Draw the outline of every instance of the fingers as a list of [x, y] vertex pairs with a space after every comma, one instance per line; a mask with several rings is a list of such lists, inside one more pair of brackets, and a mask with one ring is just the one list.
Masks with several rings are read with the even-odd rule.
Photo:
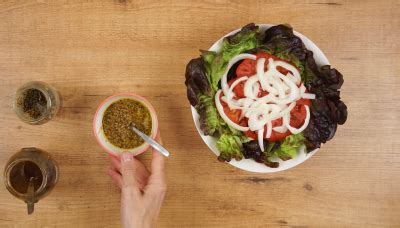
[[[154, 149], [153, 148], [152, 157], [152, 164], [151, 162], [152, 169], [152, 173], [149, 179], [149, 183], [145, 190], [146, 193], [150, 193], [150, 195], [156, 195], [162, 198], [163, 198], [166, 191], [166, 186], [164, 170], [164, 156], [159, 152]], [[156, 139], [160, 144], [161, 142], [161, 138], [159, 134]]]
[[140, 192], [139, 187], [134, 175], [135, 169], [135, 164], [134, 159], [132, 154], [128, 153], [123, 153], [121, 157], [121, 164], [122, 184], [122, 191], [124, 192], [129, 190], [133, 194], [139, 194]]
[[[159, 152], [153, 148], [152, 153], [152, 161], [151, 166], [152, 172], [152, 176], [155, 175], [155, 176], [164, 177], [164, 155], [163, 155]], [[161, 144], [162, 144], [162, 142], [160, 134], [158, 134], [155, 140]]]
[[[122, 186], [123, 194], [125, 189], [129, 187], [134, 190], [137, 194], [141, 194], [141, 189], [145, 192], [151, 192], [161, 196], [165, 195], [164, 194], [166, 189], [164, 169], [164, 156], [153, 148], [152, 153], [151, 170], [151, 174], [143, 164], [138, 160], [134, 158], [131, 154], [127, 153], [122, 154], [121, 161], [111, 157], [111, 161], [114, 171], [118, 172], [120, 170], [122, 177]], [[155, 140], [161, 143], [161, 138], [159, 134], [158, 134]]]
[[[148, 178], [150, 175], [150, 171], [149, 173], [148, 169], [144, 166], [145, 165], [135, 158], [133, 158], [135, 170], [134, 173], [134, 175], [138, 183], [139, 183], [144, 187], [147, 183]], [[112, 167], [110, 167], [116, 171], [116, 172], [121, 173], [121, 161], [117, 158], [113, 156], [110, 156], [110, 160]]]
[[116, 171], [115, 169], [111, 168], [109, 168], [107, 174], [108, 172], [108, 174], [111, 178], [113, 182], [117, 187], [121, 189], [122, 187], [122, 178], [121, 174]]
[[111, 164], [113, 169], [118, 172], [121, 173], [121, 163], [120, 159], [119, 159], [114, 156], [109, 156], [110, 158]]
[[134, 172], [136, 180], [139, 185], [140, 189], [143, 190], [146, 185], [147, 185], [149, 176], [150, 176], [150, 173], [143, 163], [138, 160], [135, 157], [134, 160], [135, 170]]
[[152, 173], [149, 179], [149, 182], [145, 189], [144, 188], [145, 195], [152, 197], [156, 196], [158, 198], [163, 199], [166, 191], [167, 190], [167, 186], [165, 181], [164, 168], [164, 157], [158, 152], [154, 151], [153, 154], [152, 169]]
[[164, 176], [164, 156], [159, 152], [155, 150], [153, 150], [152, 155], [151, 170], [152, 168], [152, 175], [162, 177]]

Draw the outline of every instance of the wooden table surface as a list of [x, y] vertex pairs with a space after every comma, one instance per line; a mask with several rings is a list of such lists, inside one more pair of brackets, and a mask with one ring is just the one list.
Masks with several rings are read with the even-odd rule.
[[[134, 92], [143, 95], [153, 103], [158, 113], [163, 141], [172, 154], [166, 164], [168, 190], [159, 221], [159, 227], [252, 227], [293, 226], [297, 227], [342, 226], [372, 227], [377, 226], [400, 226], [400, 107], [397, 100], [400, 96], [400, 1], [285, 1], [211, 1], [80, 1], [76, 0], [50, 1], [25, 1], [0, 1], [0, 170], [3, 171], [8, 158], [21, 148], [35, 146], [51, 153], [58, 162], [60, 170], [59, 183], [50, 195], [38, 203], [34, 214], [28, 217], [24, 203], [12, 197], [2, 184], [0, 188], [0, 226], [32, 227], [37, 226], [90, 227], [119, 227], [120, 193], [105, 173], [109, 164], [106, 153], [97, 145], [91, 130], [91, 122], [96, 108], [105, 97], [120, 92]], [[333, 66], [343, 73], [345, 80], [341, 96], [348, 106], [349, 116], [345, 125], [339, 127], [335, 137], [308, 161], [290, 170], [273, 174], [258, 174], [242, 171], [227, 164], [220, 163], [199, 137], [193, 123], [184, 85], [184, 74], [186, 62], [199, 55], [198, 49], [206, 49], [222, 35], [249, 22], [262, 23], [288, 23], [315, 42], [324, 52]], [[31, 126], [21, 122], [12, 111], [12, 96], [19, 85], [32, 80], [42, 80], [56, 87], [62, 96], [63, 107], [54, 120], [41, 126]], [[149, 156], [145, 155], [141, 158], [148, 163]]]

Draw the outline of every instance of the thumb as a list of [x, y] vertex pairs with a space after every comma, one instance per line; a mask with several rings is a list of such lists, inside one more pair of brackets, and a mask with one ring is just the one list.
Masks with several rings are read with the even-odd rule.
[[135, 164], [133, 155], [127, 152], [124, 152], [121, 157], [121, 167], [122, 181], [122, 185], [123, 189], [127, 187], [130, 187], [137, 188], [138, 185], [134, 176], [135, 168]]

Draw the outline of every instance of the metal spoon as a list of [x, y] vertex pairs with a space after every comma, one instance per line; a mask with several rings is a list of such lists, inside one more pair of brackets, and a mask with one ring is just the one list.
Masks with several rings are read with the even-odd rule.
[[151, 146], [166, 157], [168, 157], [170, 154], [166, 149], [150, 137], [145, 134], [136, 128], [134, 123], [131, 123], [130, 128], [132, 130], [138, 135]]

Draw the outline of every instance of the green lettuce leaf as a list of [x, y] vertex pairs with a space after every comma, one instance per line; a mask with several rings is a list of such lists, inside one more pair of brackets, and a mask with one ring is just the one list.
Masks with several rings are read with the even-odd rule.
[[213, 67], [214, 64], [213, 63], [216, 57], [217, 57], [217, 53], [213, 51], [201, 51], [201, 57], [203, 60], [204, 65], [206, 74], [209, 82], [211, 84], [212, 79], [211, 76], [215, 70]]
[[304, 145], [304, 143], [305, 139], [303, 133], [298, 133], [300, 134], [291, 135], [286, 137], [281, 144], [278, 150], [277, 149], [273, 155], [273, 157], [278, 157], [285, 161], [294, 158], [297, 154], [298, 151], [300, 147]]
[[241, 151], [242, 147], [242, 143], [240, 137], [238, 136], [232, 135], [222, 134], [218, 141], [217, 142], [217, 147], [220, 152], [220, 154], [218, 158], [220, 161], [224, 161], [229, 162], [232, 158], [239, 161], [243, 158], [243, 155]]
[[202, 130], [205, 135], [211, 135], [215, 136], [219, 134], [219, 130], [221, 126], [220, 121], [220, 117], [218, 112], [214, 103], [214, 99], [208, 95], [200, 94], [198, 97], [198, 104], [196, 107], [199, 114], [200, 129]]
[[258, 41], [259, 27], [253, 24], [249, 24], [241, 29], [242, 30], [230, 36], [224, 38], [222, 44], [221, 52], [205, 51], [202, 52], [202, 57], [205, 64], [206, 71], [209, 81], [214, 92], [218, 90], [218, 84], [222, 76], [225, 71], [229, 61], [231, 59], [235, 56], [249, 50], [257, 47]]

